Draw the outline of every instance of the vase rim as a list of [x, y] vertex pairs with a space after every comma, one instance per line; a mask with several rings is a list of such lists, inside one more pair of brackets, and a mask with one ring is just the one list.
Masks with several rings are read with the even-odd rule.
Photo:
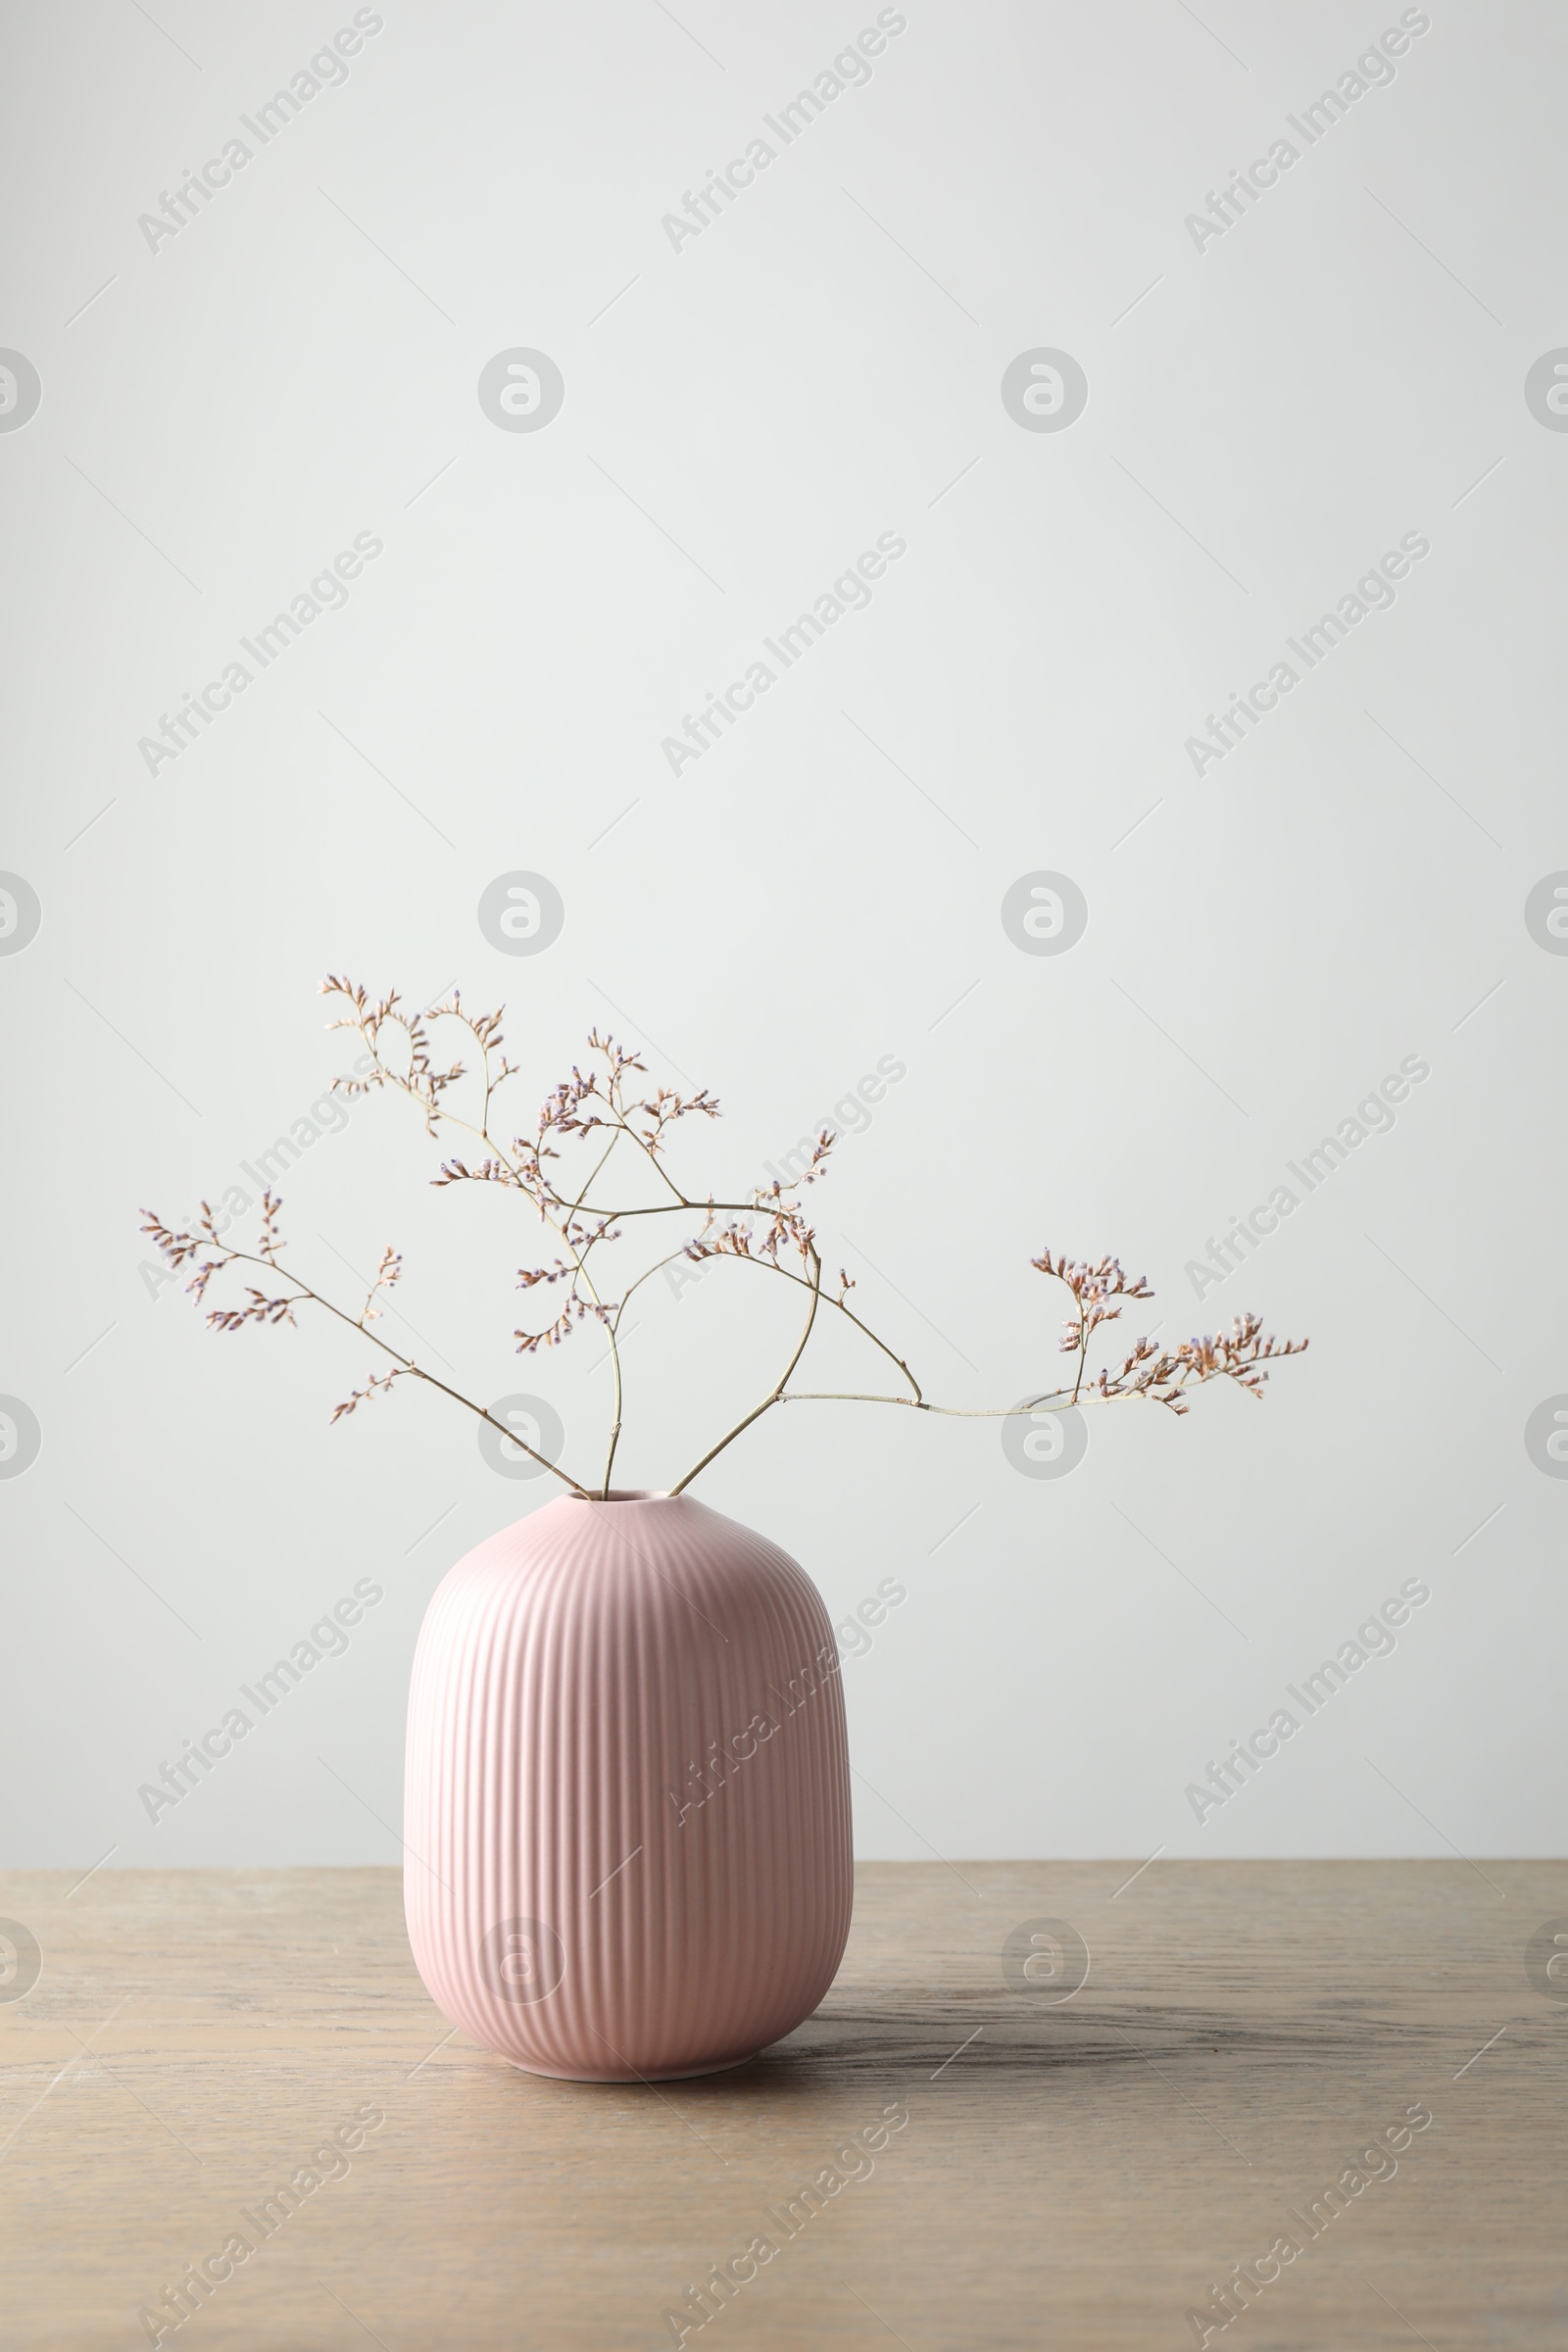
[[580, 1494], [570, 1494], [559, 1499], [574, 1503], [590, 1503], [603, 1507], [609, 1505], [684, 1500], [684, 1496], [671, 1495], [667, 1491], [652, 1490], [612, 1490], [608, 1495]]

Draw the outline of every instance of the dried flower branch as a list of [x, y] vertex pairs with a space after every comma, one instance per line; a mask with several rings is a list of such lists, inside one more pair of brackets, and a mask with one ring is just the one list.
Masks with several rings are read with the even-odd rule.
[[405, 1355], [368, 1327], [376, 1314], [372, 1303], [378, 1292], [391, 1287], [401, 1269], [401, 1256], [385, 1250], [377, 1276], [358, 1318], [347, 1313], [283, 1265], [279, 1253], [285, 1246], [276, 1231], [281, 1200], [268, 1189], [262, 1198], [262, 1231], [256, 1254], [233, 1249], [218, 1237], [209, 1205], [203, 1201], [194, 1232], [173, 1232], [151, 1211], [143, 1211], [143, 1230], [172, 1269], [195, 1267], [186, 1291], [200, 1303], [212, 1279], [235, 1265], [265, 1266], [295, 1285], [290, 1293], [272, 1298], [251, 1286], [244, 1294], [249, 1303], [241, 1307], [209, 1309], [206, 1320], [210, 1328], [232, 1332], [252, 1323], [295, 1323], [294, 1306], [308, 1301], [371, 1342], [394, 1365], [392, 1372], [374, 1375], [332, 1409], [331, 1422], [353, 1413], [359, 1404], [388, 1391], [401, 1376], [419, 1379], [462, 1404], [579, 1494], [586, 1492], [574, 1480], [525, 1444], [515, 1431]]
[[366, 1401], [377, 1395], [389, 1392], [399, 1378], [406, 1376], [406, 1367], [399, 1366], [387, 1373], [371, 1376], [364, 1387], [353, 1392], [333, 1408], [330, 1418], [333, 1425], [341, 1418], [353, 1413], [361, 1402]]
[[[588, 1064], [555, 1085], [524, 1132], [498, 1131], [497, 1098], [519, 1071], [506, 1056], [500, 1011], [469, 1014], [457, 992], [424, 1012], [406, 1011], [396, 991], [378, 999], [350, 979], [329, 974], [320, 991], [342, 1008], [327, 1026], [357, 1033], [371, 1062], [367, 1075], [335, 1082], [350, 1097], [387, 1089], [416, 1105], [427, 1136], [466, 1136], [468, 1156], [446, 1151], [431, 1181], [438, 1189], [478, 1182], [517, 1192], [552, 1242], [543, 1260], [517, 1268], [517, 1288], [557, 1294], [554, 1320], [513, 1333], [519, 1354], [562, 1345], [586, 1321], [606, 1331], [614, 1395], [606, 1459], [592, 1492], [608, 1496], [622, 1424], [621, 1324], [628, 1302], [656, 1273], [680, 1261], [744, 1264], [808, 1293], [803, 1325], [777, 1382], [668, 1492], [678, 1494], [742, 1433], [777, 1404], [821, 1400], [877, 1402], [952, 1417], [994, 1419], [1134, 1396], [1185, 1414], [1188, 1390], [1226, 1379], [1261, 1400], [1270, 1362], [1302, 1352], [1307, 1341], [1276, 1341], [1251, 1312], [1237, 1318], [1228, 1333], [1187, 1339], [1168, 1348], [1141, 1336], [1117, 1368], [1089, 1373], [1090, 1343], [1102, 1326], [1121, 1318], [1123, 1301], [1153, 1297], [1146, 1278], [1128, 1279], [1117, 1257], [1076, 1261], [1046, 1250], [1031, 1265], [1065, 1287], [1074, 1304], [1059, 1334], [1059, 1351], [1076, 1359], [1072, 1381], [1006, 1409], [933, 1404], [906, 1361], [848, 1302], [855, 1282], [841, 1267], [835, 1290], [824, 1289], [819, 1251], [799, 1196], [824, 1174], [836, 1137], [823, 1129], [802, 1173], [730, 1200], [687, 1192], [669, 1171], [669, 1132], [687, 1117], [717, 1118], [721, 1107], [706, 1088], [688, 1096], [663, 1086], [638, 1090], [648, 1073], [640, 1055], [594, 1028], [587, 1039]], [[172, 1268], [189, 1271], [188, 1293], [205, 1304], [209, 1283], [235, 1265], [260, 1268], [291, 1289], [246, 1287], [239, 1304], [208, 1309], [209, 1326], [225, 1331], [296, 1320], [295, 1308], [308, 1302], [369, 1341], [390, 1361], [333, 1408], [333, 1422], [409, 1377], [423, 1381], [464, 1405], [582, 1495], [590, 1491], [371, 1329], [402, 1271], [402, 1255], [388, 1247], [357, 1317], [337, 1305], [282, 1263], [278, 1199], [267, 1191], [256, 1252], [233, 1250], [221, 1240], [205, 1201], [191, 1233], [172, 1231], [148, 1211], [144, 1229]], [[798, 1391], [789, 1387], [825, 1308], [839, 1316], [896, 1369], [904, 1385], [897, 1393]], [[689, 1218], [696, 1229], [634, 1276], [617, 1297], [606, 1295], [595, 1272], [596, 1257], [643, 1218]], [[599, 1198], [599, 1187], [617, 1152], [643, 1189], [620, 1202]], [[463, 1058], [446, 1062], [432, 1047], [432, 1025], [453, 1021], [464, 1032]], [[592, 1162], [573, 1187], [562, 1180], [568, 1153], [582, 1151]]]
[[1117, 1372], [1100, 1371], [1097, 1394], [1106, 1398], [1129, 1395], [1146, 1396], [1181, 1414], [1189, 1409], [1183, 1396], [1184, 1388], [1226, 1377], [1260, 1400], [1268, 1378], [1266, 1362], [1302, 1352], [1309, 1343], [1305, 1340], [1281, 1342], [1262, 1333], [1260, 1318], [1250, 1312], [1234, 1318], [1230, 1333], [1188, 1339], [1169, 1350], [1157, 1350], [1151, 1340], [1140, 1339]]

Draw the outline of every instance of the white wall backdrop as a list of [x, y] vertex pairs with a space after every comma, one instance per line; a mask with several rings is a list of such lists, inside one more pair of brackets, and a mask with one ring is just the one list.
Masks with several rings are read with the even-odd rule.
[[[495, 1473], [466, 1415], [409, 1388], [328, 1429], [369, 1351], [326, 1327], [210, 1337], [136, 1231], [239, 1187], [279, 1135], [309, 1144], [280, 1186], [300, 1269], [344, 1298], [389, 1241], [407, 1252], [394, 1338], [475, 1396], [547, 1398], [577, 1461], [597, 1455], [609, 1388], [594, 1334], [531, 1362], [511, 1352], [526, 1236], [503, 1198], [428, 1190], [434, 1158], [406, 1103], [323, 1102], [346, 1056], [314, 991], [323, 971], [508, 1010], [531, 1103], [603, 1025], [725, 1104], [680, 1161], [696, 1187], [747, 1185], [882, 1062], [903, 1072], [843, 1135], [815, 1207], [828, 1258], [940, 1398], [1006, 1404], [1052, 1377], [1063, 1297], [1026, 1264], [1047, 1244], [1148, 1271], [1167, 1338], [1252, 1306], [1313, 1345], [1257, 1404], [1206, 1392], [1184, 1422], [1139, 1405], [1098, 1411], [1070, 1475], [1021, 1476], [992, 1424], [804, 1405], [771, 1415], [696, 1491], [795, 1552], [842, 1618], [890, 1577], [906, 1593], [844, 1667], [865, 1855], [1534, 1854], [1559, 1848], [1567, 1383], [1562, 1200], [1568, 821], [1560, 753], [1567, 385], [1568, 24], [1530, 0], [1269, 7], [1256, 0], [743, 8], [720, 0], [233, 6], [69, 0], [18, 23], [1, 169], [12, 248], [0, 411], [10, 651], [0, 979], [12, 1116], [3, 1349], [7, 1860], [66, 1867], [396, 1861], [404, 1693], [420, 1612], [449, 1563], [546, 1491]], [[773, 1375], [794, 1304], [718, 1273], [677, 1298], [656, 1285], [630, 1345], [626, 1483], [664, 1486]], [[141, 1790], [363, 1579], [383, 1597], [196, 1788], [151, 1818]], [[564, 920], [543, 953], [504, 953], [478, 903], [518, 870], [549, 879]], [[878, 542], [904, 550], [789, 668], [764, 648]], [[1088, 925], [1041, 955], [1003, 907], [1036, 874], [1069, 877]], [[1291, 1695], [1410, 1582], [1427, 1594], [1311, 1714]], [[1188, 1790], [1282, 1707], [1298, 1729], [1223, 1804]], [[759, 661], [773, 680], [700, 757], [665, 743]], [[1209, 1248], [1282, 1186], [1293, 1208], [1223, 1282]], [[176, 713], [237, 662], [250, 675], [180, 749]], [[545, 354], [564, 396], [541, 426], [522, 376], [511, 354]], [[320, 577], [318, 615], [246, 650]], [[1347, 1148], [1311, 1190], [1291, 1167], [1330, 1136]], [[1271, 672], [1235, 743], [1211, 726]], [[1356, 1110], [1403, 1069], [1397, 1106]]]

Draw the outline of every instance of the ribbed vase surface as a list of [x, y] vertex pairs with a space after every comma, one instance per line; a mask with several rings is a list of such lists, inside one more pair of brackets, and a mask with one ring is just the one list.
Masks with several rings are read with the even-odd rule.
[[479, 2042], [533, 2072], [589, 2080], [666, 2079], [733, 2065], [793, 2030], [823, 1998], [843, 1954], [852, 1911], [852, 1857], [848, 1756], [836, 1642], [821, 1598], [802, 1568], [771, 1543], [688, 1496], [639, 1495], [600, 1502], [564, 1495], [478, 1545], [447, 1575], [430, 1600], [414, 1660], [407, 1749], [405, 1904], [414, 1960], [435, 2003]]

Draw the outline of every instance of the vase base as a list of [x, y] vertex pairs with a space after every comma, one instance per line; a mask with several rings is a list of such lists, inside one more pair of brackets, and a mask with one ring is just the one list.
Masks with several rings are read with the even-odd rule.
[[591, 2083], [656, 2083], [696, 2079], [744, 2066], [760, 2053], [753, 2051], [731, 2060], [651, 2074], [622, 2073], [581, 2074], [563, 2069], [553, 2069], [526, 2065], [520, 2061], [508, 2058], [504, 2062], [517, 2070], [546, 2079]]

